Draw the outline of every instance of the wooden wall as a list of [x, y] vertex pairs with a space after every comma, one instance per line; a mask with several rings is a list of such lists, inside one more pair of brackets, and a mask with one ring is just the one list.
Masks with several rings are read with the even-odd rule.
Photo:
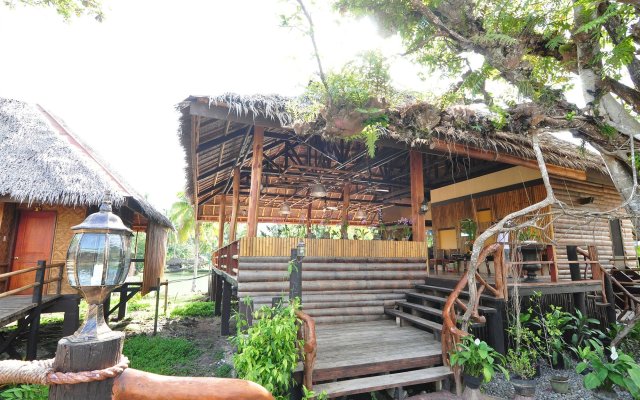
[[[15, 222], [16, 210], [15, 203], [0, 203], [0, 273], [4, 273], [9, 271], [14, 234], [13, 229]], [[6, 290], [6, 286], [8, 282], [8, 278], [0, 282], [0, 292]]]
[[[506, 215], [542, 200], [546, 195], [543, 185], [536, 185], [530, 187], [517, 189], [509, 191], [462, 199], [432, 204], [432, 223], [436, 245], [436, 249], [440, 249], [439, 244], [439, 230], [452, 228], [456, 229], [456, 235], [458, 239], [458, 249], [463, 250], [465, 239], [460, 236], [460, 220], [468, 218], [478, 221], [476, 213], [481, 210], [490, 210], [494, 221], [498, 220]], [[545, 238], [553, 238], [554, 233], [552, 227], [544, 232]], [[478, 234], [488, 227], [491, 223], [479, 224]], [[549, 217], [544, 217], [543, 221], [547, 221]], [[541, 211], [546, 214], [549, 209]]]
[[[585, 218], [571, 216], [561, 213], [558, 206], [554, 206], [554, 210], [560, 214], [554, 223], [558, 255], [565, 259], [567, 245], [577, 245], [584, 248], [589, 245], [597, 245], [599, 258], [605, 265], [609, 263], [613, 255], [611, 238], [608, 218], [614, 218], [621, 217], [616, 212], [597, 218]], [[605, 183], [579, 182], [561, 179], [552, 179], [552, 187], [557, 198], [571, 207], [581, 211], [607, 211], [620, 206], [622, 200], [615, 188], [611, 185]], [[623, 238], [625, 246], [625, 256], [634, 258], [635, 252], [631, 221], [622, 219], [622, 225], [623, 231]], [[593, 196], [593, 203], [580, 205], [578, 199]]]
[[[406, 241], [360, 240], [316, 239], [304, 239], [307, 256], [314, 257], [359, 258], [427, 258], [427, 247], [426, 243]], [[289, 257], [292, 248], [296, 248], [299, 238], [251, 238], [247, 237], [240, 239], [239, 256], [268, 257]]]

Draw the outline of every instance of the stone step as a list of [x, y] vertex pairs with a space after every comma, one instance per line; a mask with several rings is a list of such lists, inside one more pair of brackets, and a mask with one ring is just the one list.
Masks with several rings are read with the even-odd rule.
[[442, 381], [452, 376], [452, 372], [448, 367], [440, 366], [409, 371], [347, 380], [314, 385], [313, 390], [319, 394], [325, 392], [328, 398], [333, 398], [393, 388], [398, 388], [420, 384]]

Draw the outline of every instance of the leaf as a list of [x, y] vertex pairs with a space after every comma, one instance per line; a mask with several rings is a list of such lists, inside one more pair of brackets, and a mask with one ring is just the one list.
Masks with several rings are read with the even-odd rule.
[[592, 390], [599, 387], [602, 383], [598, 378], [596, 374], [592, 372], [588, 374], [587, 374], [584, 379], [584, 385], [586, 389]]

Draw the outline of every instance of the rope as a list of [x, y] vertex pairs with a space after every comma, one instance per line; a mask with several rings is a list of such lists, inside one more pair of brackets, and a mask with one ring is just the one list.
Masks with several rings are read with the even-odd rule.
[[121, 374], [128, 366], [129, 361], [126, 356], [121, 356], [119, 363], [114, 366], [99, 370], [75, 372], [54, 372], [53, 367], [54, 359], [30, 361], [10, 360], [0, 361], [0, 384], [38, 384], [45, 385], [86, 383], [105, 380], [110, 378], [114, 378]]

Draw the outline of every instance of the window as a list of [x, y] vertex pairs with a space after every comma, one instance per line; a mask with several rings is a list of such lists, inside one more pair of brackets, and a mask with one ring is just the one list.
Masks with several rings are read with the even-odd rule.
[[452, 228], [447, 229], [441, 229], [438, 231], [439, 237], [439, 244], [440, 249], [447, 250], [458, 249], [457, 238], [456, 233], [456, 229]]

